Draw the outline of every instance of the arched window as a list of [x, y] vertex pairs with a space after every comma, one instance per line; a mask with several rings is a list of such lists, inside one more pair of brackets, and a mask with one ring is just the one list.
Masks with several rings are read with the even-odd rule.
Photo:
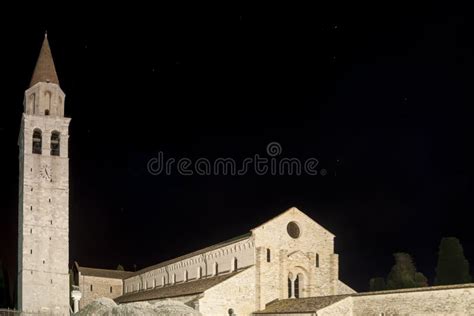
[[288, 278], [288, 298], [291, 298], [292, 296], [292, 281], [290, 275]]
[[299, 298], [300, 296], [300, 276], [301, 278], [300, 274], [298, 274], [294, 282], [294, 294], [295, 298]]
[[162, 276], [162, 286], [165, 286], [165, 278], [166, 277]]
[[214, 266], [214, 275], [216, 275], [217, 277], [219, 270], [218, 263], [216, 262]]
[[315, 257], [316, 261], [316, 267], [319, 267], [319, 254], [316, 254], [316, 259]]
[[202, 276], [202, 267], [198, 267], [197, 270], [197, 279], [201, 278]]
[[238, 262], [237, 258], [233, 258], [232, 266], [232, 270], [235, 271], [239, 270], [238, 269]]
[[188, 281], [188, 272], [187, 269], [184, 273], [184, 279], [183, 277], [184, 282]]
[[267, 262], [270, 262], [271, 260], [271, 254], [270, 249], [267, 249], [266, 252]]
[[48, 109], [45, 110], [45, 116], [49, 116], [50, 115], [51, 103], [52, 95], [50, 91], [45, 91], [45, 95], [47, 99]]
[[60, 133], [56, 131], [53, 131], [51, 137], [51, 156], [59, 156], [60, 154]]
[[37, 129], [35, 129], [33, 133], [33, 149], [32, 147], [33, 154], [42, 154], [42, 134], [41, 130]]

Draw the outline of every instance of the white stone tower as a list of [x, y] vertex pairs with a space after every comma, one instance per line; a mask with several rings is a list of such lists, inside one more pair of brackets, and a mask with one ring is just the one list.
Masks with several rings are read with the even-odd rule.
[[64, 117], [64, 105], [65, 95], [60, 87], [46, 34], [29, 88], [25, 91], [24, 108], [19, 139], [19, 183], [19, 218], [18, 261], [18, 309], [25, 312], [65, 315], [69, 315], [70, 306], [68, 265], [69, 261], [69, 182], [68, 131], [70, 118]]

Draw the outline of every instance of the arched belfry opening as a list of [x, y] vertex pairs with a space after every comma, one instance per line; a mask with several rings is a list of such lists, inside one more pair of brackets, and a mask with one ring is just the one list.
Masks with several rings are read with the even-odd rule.
[[35, 129], [33, 133], [32, 146], [32, 153], [35, 154], [42, 154], [42, 131], [39, 129]]
[[51, 145], [50, 143], [51, 149], [51, 156], [60, 156], [60, 133], [57, 131], [53, 131], [51, 135]]

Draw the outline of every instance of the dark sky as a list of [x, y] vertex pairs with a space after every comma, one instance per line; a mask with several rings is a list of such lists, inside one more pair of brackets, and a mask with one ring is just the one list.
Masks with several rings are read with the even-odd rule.
[[[218, 8], [177, 8], [130, 7], [101, 9], [87, 6], [49, 11], [45, 7], [3, 12], [1, 61], [3, 83], [0, 122], [1, 165], [0, 190], [0, 259], [7, 263], [12, 279], [16, 268], [18, 176], [18, 137], [24, 91], [28, 85], [46, 28], [62, 88], [66, 94], [66, 113], [72, 120], [70, 131], [71, 196], [70, 201], [70, 259], [88, 267], [114, 268], [120, 263], [128, 269], [141, 268], [238, 235], [295, 205], [336, 235], [336, 250], [340, 255], [340, 278], [358, 290], [367, 290], [369, 277], [387, 274], [392, 264], [392, 252], [411, 252], [420, 270], [433, 280], [438, 244], [442, 236], [456, 236], [462, 241], [467, 258], [474, 262], [473, 208], [473, 106], [474, 102], [473, 13], [465, 5], [424, 3], [389, 5], [379, 1], [378, 5], [336, 3], [304, 8], [275, 7], [222, 9]], [[151, 176], [147, 171], [147, 162], [161, 151], [168, 157], [208, 158], [229, 157], [239, 161], [257, 154], [264, 156], [266, 145], [274, 140], [284, 148], [281, 157], [316, 158], [329, 173], [325, 176], [259, 176], [252, 172], [244, 176]]]

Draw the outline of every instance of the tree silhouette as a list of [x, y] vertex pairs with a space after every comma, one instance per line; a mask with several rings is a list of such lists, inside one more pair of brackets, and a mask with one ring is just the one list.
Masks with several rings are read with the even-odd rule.
[[395, 260], [395, 264], [392, 268], [387, 278], [387, 289], [397, 289], [408, 288], [421, 287], [428, 286], [427, 278], [421, 273], [416, 271], [416, 268], [412, 258], [409, 254], [405, 253], [395, 253], [394, 256]]
[[458, 239], [454, 237], [445, 237], [440, 242], [436, 272], [435, 284], [438, 285], [459, 284], [468, 283], [471, 281], [471, 276], [469, 272], [469, 261], [465, 258], [462, 245]]
[[385, 281], [383, 277], [376, 277], [371, 279], [370, 280], [369, 285], [370, 291], [381, 291], [386, 290], [386, 286]]

